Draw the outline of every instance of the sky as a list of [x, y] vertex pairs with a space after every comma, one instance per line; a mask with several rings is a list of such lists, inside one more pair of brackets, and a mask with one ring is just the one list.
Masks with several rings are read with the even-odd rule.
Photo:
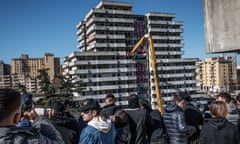
[[[100, 0], [22, 0], [0, 0], [0, 60], [2, 60], [6, 63], [11, 64], [11, 58], [19, 58], [21, 54], [28, 54], [30, 58], [39, 57], [43, 57], [45, 52], [49, 52], [62, 59], [74, 51], [78, 51], [77, 44], [76, 26], [80, 20], [83, 20], [86, 14], [99, 3]], [[203, 60], [207, 57], [213, 56], [206, 53], [205, 47], [204, 22], [202, 3], [202, 0], [120, 0], [133, 3], [133, 13], [142, 15], [148, 12], [158, 12], [175, 13], [177, 17], [173, 20], [179, 21], [183, 21], [184, 23], [183, 27], [184, 31], [182, 35], [184, 38], [183, 42], [185, 47], [183, 49], [184, 53], [183, 58], [199, 58]]]

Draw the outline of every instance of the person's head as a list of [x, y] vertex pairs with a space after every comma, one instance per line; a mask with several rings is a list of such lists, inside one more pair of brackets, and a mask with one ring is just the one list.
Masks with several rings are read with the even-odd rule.
[[143, 108], [149, 107], [149, 102], [147, 100], [143, 99], [139, 101], [140, 108], [145, 109]]
[[128, 121], [129, 121], [127, 112], [126, 112], [123, 110], [119, 109], [114, 112], [114, 116], [113, 121], [116, 128], [121, 128], [125, 127], [128, 123]]
[[60, 102], [59, 101], [55, 101], [51, 103], [51, 107], [49, 108], [51, 108], [48, 112], [48, 117], [51, 118], [52, 116], [62, 114], [64, 109], [64, 105]]
[[62, 113], [64, 109], [64, 105], [60, 102], [58, 101], [54, 101], [52, 104], [52, 109], [57, 113]]
[[70, 105], [70, 101], [69, 100], [65, 100], [63, 103], [64, 107], [64, 112], [69, 112]]
[[139, 107], [139, 103], [138, 96], [135, 94], [131, 94], [128, 99], [128, 107], [131, 108], [138, 108]]
[[81, 113], [81, 114], [83, 121], [87, 121], [87, 122], [92, 120], [95, 117], [99, 116], [100, 112], [100, 108], [99, 104], [96, 100], [92, 99], [86, 99], [83, 104], [79, 109], [79, 110]]
[[184, 108], [185, 104], [185, 100], [183, 95], [176, 94], [175, 96], [174, 94], [173, 101], [176, 105], [182, 109]]
[[21, 98], [20, 93], [12, 89], [0, 89], [0, 126], [16, 126], [20, 118], [21, 112]]
[[108, 105], [115, 104], [116, 100], [115, 96], [112, 94], [107, 94], [105, 98], [105, 105]]
[[219, 101], [224, 101], [226, 103], [230, 103], [231, 100], [231, 96], [227, 93], [223, 92], [221, 93], [220, 93], [216, 96], [216, 100]]
[[210, 108], [210, 112], [213, 117], [225, 117], [227, 114], [228, 113], [226, 103], [222, 101], [215, 101], [211, 103]]

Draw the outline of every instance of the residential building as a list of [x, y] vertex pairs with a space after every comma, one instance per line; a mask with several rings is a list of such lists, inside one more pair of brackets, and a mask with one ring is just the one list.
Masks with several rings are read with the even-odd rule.
[[155, 50], [157, 70], [162, 97], [165, 102], [171, 101], [172, 97], [175, 93], [187, 93], [194, 96], [197, 90], [195, 76], [195, 63], [198, 59], [183, 59], [181, 58], [184, 53], [181, 49], [185, 46], [182, 43], [183, 38], [181, 35], [183, 22], [173, 20], [177, 15], [168, 13], [153, 12], [142, 15], [133, 14], [132, 9], [133, 4], [125, 2], [101, 1], [96, 7], [90, 10], [83, 20], [81, 20], [77, 26], [78, 44], [79, 51], [71, 54], [64, 59], [63, 74], [75, 78], [74, 82], [82, 80], [81, 86], [85, 88], [83, 91], [74, 93], [75, 100], [82, 100], [86, 98], [93, 98], [97, 99], [102, 103], [107, 93], [113, 93], [117, 98], [119, 105], [127, 105], [127, 97], [133, 93], [137, 93], [141, 99], [150, 99], [152, 108], [157, 109], [157, 100], [155, 92], [155, 87], [153, 83], [152, 69], [150, 65], [149, 56], [148, 41], [144, 42], [138, 49], [134, 57], [128, 56], [128, 52], [132, 49], [140, 37], [147, 33], [152, 35]]
[[39, 74], [38, 70], [41, 69], [48, 69], [47, 73], [48, 73], [51, 82], [55, 77], [60, 75], [60, 58], [56, 57], [54, 57], [54, 55], [50, 53], [45, 53], [44, 57], [42, 58], [28, 58], [30, 57], [26, 54], [23, 54], [19, 57], [21, 58], [14, 58], [12, 59], [11, 76], [11, 87], [17, 89], [19, 85], [22, 85], [26, 87], [26, 91], [34, 93], [39, 92], [40, 88], [39, 83], [39, 79], [38, 81], [37, 77]]
[[202, 91], [211, 93], [226, 92], [232, 92], [236, 90], [237, 80], [237, 66], [236, 57], [230, 56], [218, 56], [220, 57], [216, 57], [206, 58], [206, 60], [197, 62], [197, 68], [196, 70], [198, 75], [196, 79], [198, 80], [198, 85]]
[[9, 64], [6, 64], [2, 61], [0, 61], [0, 75], [10, 75], [11, 67]]
[[28, 58], [30, 57], [26, 54], [23, 54], [19, 57], [21, 58], [13, 58], [12, 61], [12, 65], [11, 74], [15, 74], [22, 75], [27, 76], [25, 77], [35, 78], [39, 75], [38, 70], [41, 69], [45, 68], [49, 69], [48, 72], [48, 74], [50, 78], [50, 80], [53, 80], [56, 76], [60, 75], [60, 58], [56, 57], [54, 57], [54, 55], [50, 53], [45, 53], [44, 57], [42, 58]]
[[0, 88], [11, 88], [11, 78], [10, 74], [11, 66], [8, 64], [6, 64], [2, 61], [0, 61]]

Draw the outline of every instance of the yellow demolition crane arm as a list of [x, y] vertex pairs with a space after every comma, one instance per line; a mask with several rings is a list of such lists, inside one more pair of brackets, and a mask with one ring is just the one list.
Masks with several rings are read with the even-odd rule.
[[161, 114], [163, 113], [162, 98], [160, 90], [159, 85], [157, 74], [156, 61], [155, 50], [153, 44], [153, 42], [151, 34], [147, 34], [145, 35], [140, 39], [129, 53], [129, 55], [133, 55], [139, 46], [141, 45], [145, 38], [148, 38], [148, 40], [150, 48], [149, 47], [150, 55], [150, 60], [153, 73], [154, 81], [155, 88], [156, 92], [157, 101], [158, 109]]

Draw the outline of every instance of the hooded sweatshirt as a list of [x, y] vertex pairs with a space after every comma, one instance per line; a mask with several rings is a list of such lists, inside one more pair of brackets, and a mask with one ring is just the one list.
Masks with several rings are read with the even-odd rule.
[[111, 122], [103, 121], [101, 117], [95, 117], [95, 118], [88, 122], [88, 124], [82, 131], [80, 136], [80, 140], [79, 144], [115, 144], [115, 138], [117, 133], [115, 128], [113, 124]]
[[238, 127], [230, 122], [225, 118], [219, 117], [218, 117], [210, 119], [206, 124], [203, 125], [202, 131], [201, 129], [200, 142], [202, 144], [239, 144], [239, 134]]

